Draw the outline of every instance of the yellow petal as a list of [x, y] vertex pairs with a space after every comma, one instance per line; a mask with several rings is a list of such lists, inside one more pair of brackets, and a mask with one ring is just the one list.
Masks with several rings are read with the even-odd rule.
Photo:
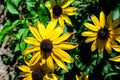
[[34, 46], [27, 48], [23, 53], [23, 54], [27, 54], [33, 52], [41, 50], [40, 49], [40, 47], [38, 46]]
[[93, 32], [91, 32], [85, 31], [87, 32], [82, 32], [81, 35], [84, 36], [88, 36], [93, 37], [97, 36], [97, 33]]
[[23, 77], [31, 76], [31, 72], [33, 71], [29, 72], [20, 72], [20, 75]]
[[108, 42], [107, 40], [105, 48], [108, 53], [111, 53], [112, 51], [110, 42], [110, 38], [108, 38]]
[[46, 3], [45, 6], [49, 9], [51, 9], [51, 4], [50, 3]]
[[51, 35], [50, 39], [51, 41], [57, 38], [61, 35], [63, 31], [63, 27], [57, 27], [53, 32]]
[[64, 21], [61, 15], [58, 19], [60, 20], [58, 20], [61, 27], [64, 27]]
[[64, 18], [65, 22], [71, 25], [72, 25], [72, 23], [70, 19], [71, 18], [66, 17], [68, 16], [63, 15], [63, 20]]
[[92, 14], [91, 17], [91, 19], [97, 28], [100, 29], [101, 28], [100, 23], [98, 19], [95, 15]]
[[63, 9], [63, 13], [67, 13], [72, 12], [78, 9], [79, 8], [73, 7], [70, 7]]
[[78, 75], [75, 75], [76, 79], [76, 80], [80, 80], [79, 79]]
[[77, 15], [79, 14], [76, 12], [64, 12], [64, 14], [66, 14], [70, 16]]
[[69, 6], [73, 1], [74, 0], [68, 0], [62, 7], [63, 9]]
[[96, 50], [97, 48], [96, 44], [96, 40], [92, 43], [91, 48], [91, 50], [92, 52]]
[[99, 31], [98, 30], [97, 26], [95, 26], [89, 23], [85, 23], [84, 25], [91, 30], [95, 31]]
[[31, 76], [32, 75], [28, 76], [22, 80], [33, 80]]
[[54, 48], [59, 48], [63, 50], [68, 50], [73, 49], [79, 45], [77, 43], [67, 42], [63, 42], [57, 45], [54, 45]]
[[115, 51], [120, 52], [120, 46], [117, 45], [113, 45], [111, 46]]
[[114, 29], [109, 32], [110, 34], [119, 35], [120, 33], [120, 28], [116, 28]]
[[49, 38], [53, 32], [54, 28], [56, 27], [57, 21], [58, 20], [52, 20], [52, 22], [51, 20], [47, 26], [46, 31], [46, 38], [49, 39]]
[[85, 41], [85, 43], [88, 43], [93, 41], [96, 40], [97, 37], [88, 37]]
[[28, 58], [24, 58], [24, 61], [27, 65], [28, 66], [30, 67], [29, 60]]
[[64, 41], [70, 37], [73, 33], [66, 33], [64, 34], [53, 41], [53, 44], [58, 44]]
[[31, 59], [30, 60], [30, 64], [32, 65], [36, 65], [34, 64], [38, 63], [39, 59], [40, 61], [41, 55], [40, 51], [39, 51], [35, 53], [34, 53]]
[[116, 41], [120, 42], [120, 36], [114, 36], [114, 40], [116, 40]]
[[29, 44], [32, 44], [37, 46], [41, 45], [39, 44], [41, 43], [34, 38], [30, 37], [26, 37], [25, 39], [24, 37], [24, 41]]
[[54, 64], [53, 60], [51, 56], [50, 55], [47, 59], [47, 65], [50, 69], [50, 71], [54, 71]]
[[19, 68], [19, 69], [24, 72], [31, 72], [30, 68], [28, 66], [22, 65], [17, 67]]
[[110, 61], [120, 62], [120, 56], [115, 56], [117, 57], [109, 58]]
[[46, 38], [45, 26], [40, 22], [38, 22], [38, 29], [40, 34], [43, 40], [44, 39]]
[[54, 51], [53, 55], [54, 54], [57, 56], [63, 61], [70, 63], [72, 63], [72, 59], [70, 55], [66, 52], [58, 48], [53, 48], [53, 53]]
[[65, 64], [59, 57], [52, 53], [51, 55], [54, 60], [58, 66], [59, 66], [67, 72], [68, 72], [68, 70]]
[[120, 18], [116, 19], [108, 28], [108, 30], [111, 30], [117, 27], [120, 23]]
[[36, 29], [38, 28], [36, 28], [31, 25], [30, 24], [29, 28], [31, 32], [38, 41], [41, 41], [42, 39], [40, 35], [38, 30]]
[[104, 40], [97, 39], [97, 44], [96, 44], [98, 48], [98, 53], [103, 53], [106, 43], [106, 41]]
[[113, 20], [112, 16], [113, 18], [113, 12], [111, 11], [107, 17], [107, 22], [110, 26], [112, 23], [112, 18]]
[[105, 25], [105, 15], [103, 11], [101, 11], [100, 14], [100, 25], [103, 29]]

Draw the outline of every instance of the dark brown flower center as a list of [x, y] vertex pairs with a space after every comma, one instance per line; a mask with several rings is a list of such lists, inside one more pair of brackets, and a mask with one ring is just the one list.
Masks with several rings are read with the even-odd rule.
[[55, 5], [53, 8], [53, 14], [58, 17], [62, 14], [62, 9], [59, 5]]
[[103, 28], [99, 30], [97, 35], [98, 37], [99, 38], [103, 40], [108, 39], [109, 36], [109, 32], [107, 28]]
[[41, 41], [40, 46], [41, 50], [43, 50], [45, 52], [50, 52], [51, 51], [53, 47], [52, 42], [48, 39], [44, 39], [46, 40]]
[[42, 80], [44, 76], [44, 75], [41, 69], [39, 68], [35, 69], [32, 73], [32, 80]]

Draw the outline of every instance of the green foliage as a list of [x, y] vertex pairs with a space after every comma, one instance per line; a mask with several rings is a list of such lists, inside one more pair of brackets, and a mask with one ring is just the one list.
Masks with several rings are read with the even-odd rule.
[[[79, 43], [79, 46], [76, 48], [67, 52], [72, 56], [73, 60], [73, 63], [71, 64], [66, 64], [69, 70], [69, 72], [68, 73], [58, 67], [55, 71], [55, 73], [56, 73], [62, 76], [63, 77], [59, 80], [75, 80], [75, 75], [81, 73], [79, 72], [83, 72], [85, 75], [89, 75], [89, 80], [112, 80], [117, 79], [115, 80], [120, 80], [120, 76], [119, 78], [120, 72], [120, 63], [113, 62], [109, 61], [109, 58], [112, 57], [116, 56], [120, 53], [114, 52], [111, 54], [109, 54], [105, 52], [102, 54], [98, 54], [98, 52], [97, 51], [93, 52], [90, 51], [91, 43], [89, 44], [84, 43], [85, 37], [83, 37], [81, 36], [81, 32], [88, 30], [84, 25], [85, 22], [91, 22], [90, 19], [90, 15], [93, 14], [97, 15], [98, 16], [100, 11], [103, 10], [107, 16], [108, 12], [113, 11], [114, 13], [113, 19], [120, 17], [120, 4], [119, 0], [107, 0], [104, 2], [104, 0], [76, 0], [70, 5], [73, 6], [74, 6], [78, 8], [77, 13], [78, 11], [78, 15], [74, 16], [69, 16], [73, 24], [73, 26], [67, 25], [65, 25], [64, 33], [72, 31], [76, 33], [68, 40], [71, 42], [75, 42]], [[11, 49], [14, 55], [16, 55], [17, 58], [19, 62], [18, 61], [18, 65], [24, 63], [22, 62], [24, 58], [25, 57], [31, 58], [32, 55], [31, 54], [27, 55], [22, 55], [23, 51], [29, 46], [32, 46], [30, 45], [29, 45], [24, 42], [24, 38], [32, 35], [29, 31], [29, 24], [31, 23], [35, 25], [37, 28], [37, 25], [38, 21], [42, 22], [45, 26], [48, 24], [51, 19], [50, 17], [50, 13], [46, 6], [44, 1], [48, 1], [46, 0], [6, 0], [5, 11], [6, 14], [10, 14], [7, 17], [7, 19], [3, 25], [5, 26], [0, 31], [0, 41], [2, 44], [5, 39], [5, 37], [9, 37], [11, 39], [12, 43], [10, 44], [12, 47], [12, 49]], [[11, 58], [5, 55], [2, 58], [2, 60], [5, 64], [11, 62], [12, 60]], [[110, 5], [114, 7], [113, 8], [109, 7], [109, 10], [107, 6], [104, 5]], [[15, 76], [18, 76], [16, 73]], [[20, 71], [15, 71], [18, 72]]]

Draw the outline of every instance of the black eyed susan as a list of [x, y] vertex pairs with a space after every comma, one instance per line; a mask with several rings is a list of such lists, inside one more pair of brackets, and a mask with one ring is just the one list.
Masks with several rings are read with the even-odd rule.
[[78, 12], [74, 12], [78, 9], [75, 7], [67, 7], [74, 1], [72, 0], [64, 0], [62, 3], [61, 0], [51, 0], [51, 4], [47, 3], [46, 5], [50, 12], [51, 16], [51, 20], [52, 20], [56, 19], [63, 28], [64, 26], [64, 21], [69, 24], [72, 25], [72, 23], [68, 16], [66, 15], [73, 16], [71, 15], [76, 15], [77, 13]]
[[101, 53], [104, 51], [105, 48], [107, 52], [110, 53], [111, 53], [112, 49], [114, 46], [112, 48], [112, 45], [117, 45], [116, 41], [120, 42], [120, 28], [118, 27], [116, 26], [118, 26], [120, 22], [120, 18], [117, 19], [113, 21], [112, 17], [113, 13], [111, 11], [110, 13], [105, 19], [105, 15], [103, 11], [102, 12], [101, 10], [99, 19], [94, 15], [92, 13], [91, 18], [92, 22], [93, 20], [94, 25], [89, 23], [85, 23], [84, 25], [92, 31], [88, 31], [82, 32], [82, 36], [88, 36], [88, 37], [85, 41], [85, 43], [88, 43], [93, 41], [92, 45], [91, 46], [91, 50], [92, 52], [96, 50], [98, 47], [98, 52]]
[[29, 62], [25, 61], [27, 65], [21, 65], [17, 67], [23, 72], [20, 73], [23, 78], [24, 76], [23, 80], [59, 80], [57, 79], [61, 77], [59, 76], [58, 76], [49, 71], [46, 65], [42, 65], [37, 63], [36, 65], [32, 66]]
[[29, 44], [33, 44], [33, 46], [26, 49], [23, 53], [23, 54], [27, 54], [33, 52], [33, 56], [30, 61], [30, 63], [34, 65], [35, 64], [39, 61], [41, 60], [43, 64], [44, 63], [46, 62], [50, 69], [50, 70], [54, 70], [54, 62], [59, 66], [66, 71], [68, 71], [67, 67], [66, 67], [64, 62], [72, 63], [72, 59], [70, 55], [66, 52], [63, 50], [69, 50], [74, 48], [78, 46], [78, 44], [76, 43], [68, 42], [64, 41], [66, 40], [74, 33], [66, 33], [62, 35], [61, 35], [63, 31], [63, 27], [59, 27], [55, 28], [56, 24], [56, 20], [52, 20], [47, 26], [45, 29], [45, 27], [42, 23], [38, 22], [38, 29], [35, 27], [31, 25], [30, 24], [29, 28], [31, 32], [35, 38], [31, 37], [28, 37], [24, 39], [25, 42]]

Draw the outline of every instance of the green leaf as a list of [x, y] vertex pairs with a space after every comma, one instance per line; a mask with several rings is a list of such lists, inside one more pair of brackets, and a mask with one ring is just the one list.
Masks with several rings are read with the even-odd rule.
[[20, 50], [23, 52], [25, 50], [26, 46], [26, 44], [23, 39], [28, 35], [29, 30], [27, 29], [25, 29], [25, 31], [23, 35], [22, 34], [22, 38], [20, 44]]
[[19, 14], [18, 10], [17, 10], [15, 5], [9, 1], [7, 0], [7, 9], [8, 9], [10, 13], [15, 14]]
[[105, 80], [106, 80], [106, 78], [111, 76], [119, 74], [120, 73], [114, 72], [110, 72], [112, 73], [108, 73], [105, 77]]
[[21, 22], [20, 20], [15, 20], [17, 21], [14, 21], [12, 25], [8, 24], [9, 25], [5, 25], [0, 34], [0, 42], [4, 40], [5, 35], [11, 30], [18, 25], [22, 23]]
[[19, 43], [17, 43], [15, 48], [14, 51], [15, 52], [16, 52], [20, 50]]
[[20, 39], [22, 35], [25, 31], [25, 29], [21, 29], [17, 31], [19, 32], [15, 35], [17, 39]]
[[114, 20], [120, 17], [120, 5], [117, 5], [115, 9], [113, 11], [114, 14], [113, 17]]
[[18, 7], [18, 3], [19, 4], [21, 0], [13, 0], [14, 4]]

